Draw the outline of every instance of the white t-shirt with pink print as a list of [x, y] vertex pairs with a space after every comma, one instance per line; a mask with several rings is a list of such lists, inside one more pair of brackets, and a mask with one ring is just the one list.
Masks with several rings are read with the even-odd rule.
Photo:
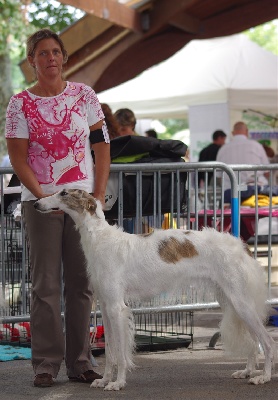
[[[75, 188], [93, 192], [94, 185], [93, 166], [89, 137], [89, 126], [93, 125], [104, 118], [100, 104], [94, 91], [88, 86], [81, 83], [67, 82], [67, 86], [61, 94], [53, 97], [42, 97], [34, 95], [27, 90], [13, 96], [10, 100], [6, 115], [6, 138], [20, 138], [29, 139], [28, 162], [35, 174], [45, 194], [51, 194], [65, 188]], [[22, 201], [35, 199], [32, 193], [22, 185]], [[109, 143], [108, 133], [104, 140]]]

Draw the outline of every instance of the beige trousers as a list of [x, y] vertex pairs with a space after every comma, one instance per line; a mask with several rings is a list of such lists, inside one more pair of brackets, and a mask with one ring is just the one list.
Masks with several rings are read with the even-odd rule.
[[[34, 200], [22, 203], [23, 218], [30, 254], [32, 291], [31, 308], [31, 335], [32, 363], [35, 374], [44, 373], [50, 373], [53, 377], [57, 376], [64, 357], [68, 376], [75, 376], [92, 369], [89, 326], [92, 303], [92, 293], [86, 272], [84, 255], [80, 243], [80, 236], [74, 226], [72, 219], [66, 214], [56, 214], [52, 213], [42, 214], [33, 208]], [[65, 314], [64, 325], [61, 315], [62, 294], [64, 298]]]

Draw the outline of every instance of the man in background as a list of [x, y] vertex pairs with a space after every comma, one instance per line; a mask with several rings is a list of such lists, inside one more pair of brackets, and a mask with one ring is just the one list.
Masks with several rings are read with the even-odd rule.
[[[206, 147], [202, 149], [199, 155], [199, 162], [217, 161], [216, 160], [217, 154], [221, 146], [225, 145], [225, 141], [227, 136], [225, 132], [221, 130], [217, 130], [213, 133], [212, 138], [213, 142]], [[201, 187], [204, 185], [205, 177], [205, 172], [199, 172], [198, 177], [198, 186]], [[209, 172], [208, 175], [208, 183], [209, 183], [212, 177], [213, 173], [214, 172]]]
[[150, 137], [157, 138], [157, 133], [154, 129], [150, 129], [146, 131], [145, 134], [146, 137]]
[[[226, 163], [227, 164], [239, 164], [262, 165], [269, 165], [269, 160], [265, 151], [262, 145], [256, 141], [249, 138], [248, 135], [248, 126], [242, 121], [235, 123], [232, 133], [233, 136], [231, 141], [223, 146], [221, 148], [217, 154], [217, 161]], [[240, 184], [251, 185], [255, 185], [255, 175], [254, 171], [240, 171]], [[268, 185], [268, 172], [258, 171], [256, 176], [258, 185]], [[225, 177], [224, 185], [224, 189], [230, 188], [230, 182], [229, 178]]]

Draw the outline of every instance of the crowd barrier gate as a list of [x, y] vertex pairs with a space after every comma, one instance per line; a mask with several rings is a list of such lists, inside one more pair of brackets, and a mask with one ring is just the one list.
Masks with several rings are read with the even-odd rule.
[[[109, 216], [110, 222], [119, 224], [134, 233], [141, 233], [152, 228], [175, 228], [198, 229], [202, 226], [211, 226], [222, 231], [228, 228], [225, 224], [226, 212], [223, 188], [217, 182], [217, 174], [225, 172], [230, 180], [231, 190], [231, 199], [229, 213], [229, 229], [233, 235], [239, 236], [241, 227], [240, 189], [240, 177], [236, 174], [242, 170], [270, 170], [270, 186], [273, 186], [273, 174], [278, 168], [277, 164], [265, 166], [229, 166], [225, 164], [216, 162], [203, 163], [128, 164], [111, 165], [111, 174], [117, 177], [117, 214], [116, 218]], [[15, 221], [12, 214], [5, 214], [1, 206], [1, 269], [0, 273], [3, 292], [8, 303], [2, 317], [3, 323], [14, 324], [29, 321], [30, 317], [30, 269], [28, 253], [25, 237], [24, 228], [21, 223]], [[136, 328], [139, 333], [146, 333], [151, 337], [174, 335], [180, 338], [188, 337], [193, 340], [193, 312], [199, 310], [218, 309], [219, 306], [212, 294], [200, 292], [199, 288], [188, 286], [182, 292], [170, 296], [160, 296], [148, 302], [131, 304], [135, 316]], [[266, 262], [269, 302], [273, 305], [278, 304], [278, 299], [273, 295], [271, 278], [272, 274], [272, 238], [271, 225], [273, 218], [272, 202], [269, 211], [269, 233], [267, 237], [268, 246], [264, 253], [264, 262]], [[124, 185], [127, 177], [132, 177], [135, 184], [135, 214], [125, 218]], [[142, 181], [147, 177], [151, 176], [152, 200], [152, 212], [144, 212]], [[254, 210], [254, 234], [252, 248], [255, 257], [259, 257], [263, 254], [258, 247], [258, 232], [259, 210], [257, 205]], [[169, 184], [169, 206], [166, 213], [161, 204], [161, 183], [166, 175], [170, 177]], [[4, 181], [4, 176], [13, 172], [11, 168], [0, 168], [0, 174], [1, 204], [4, 204], [4, 194], [16, 192], [19, 188], [5, 188]], [[205, 182], [203, 188], [198, 187], [198, 172], [205, 172]], [[96, 312], [91, 314], [100, 321], [102, 317], [97, 305]], [[213, 172], [212, 184], [208, 183], [208, 172]], [[258, 196], [258, 188], [255, 184], [255, 196]], [[186, 174], [186, 184], [182, 178], [182, 174]], [[63, 314], [63, 305], [61, 300], [61, 310]], [[181, 195], [183, 200], [181, 208]]]

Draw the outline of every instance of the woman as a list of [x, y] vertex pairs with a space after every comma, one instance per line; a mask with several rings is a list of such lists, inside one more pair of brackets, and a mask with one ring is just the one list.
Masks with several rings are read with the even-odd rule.
[[[109, 138], [102, 111], [95, 93], [90, 87], [80, 83], [66, 82], [62, 76], [63, 66], [67, 60], [67, 53], [60, 37], [49, 29], [41, 29], [29, 37], [27, 44], [27, 57], [36, 74], [37, 82], [34, 86], [12, 97], [8, 106], [6, 116], [6, 135], [8, 151], [13, 168], [22, 184], [22, 202], [23, 216], [30, 252], [32, 291], [31, 316], [31, 329], [32, 363], [35, 375], [34, 385], [39, 387], [52, 386], [64, 357], [69, 379], [81, 382], [90, 382], [101, 376], [93, 371], [91, 357], [89, 323], [92, 304], [92, 290], [87, 279], [84, 256], [80, 244], [80, 238], [69, 216], [58, 211], [50, 214], [41, 214], [34, 209], [33, 204], [35, 200], [48, 196], [64, 188], [83, 189], [91, 193], [103, 203], [110, 166], [110, 151]], [[64, 282], [63, 290], [65, 309], [65, 338], [61, 316], [61, 285], [62, 273]], [[95, 156], [95, 166], [92, 161], [89, 137], [90, 135]]]
[[113, 114], [111, 109], [109, 105], [105, 103], [101, 103], [101, 107], [104, 115], [105, 116], [105, 120], [107, 127], [110, 139], [110, 140], [120, 136], [120, 127], [116, 119]]
[[120, 136], [133, 135], [137, 135], [136, 131], [135, 133], [136, 120], [135, 113], [134, 115], [133, 111], [127, 108], [123, 108], [117, 110], [114, 115], [116, 120], [118, 123], [120, 128], [119, 129]]

